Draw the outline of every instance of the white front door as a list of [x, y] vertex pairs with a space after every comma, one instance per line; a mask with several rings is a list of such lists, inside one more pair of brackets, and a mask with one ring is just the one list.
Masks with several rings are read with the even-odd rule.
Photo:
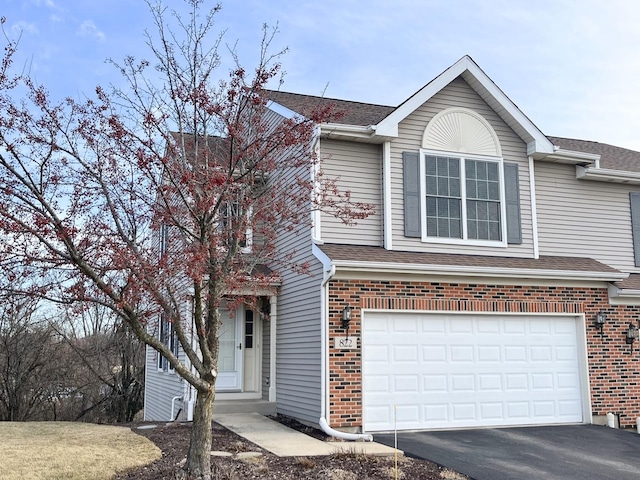
[[243, 367], [242, 362], [243, 358], [242, 351], [242, 331], [244, 316], [244, 308], [237, 308], [235, 313], [228, 312], [226, 309], [221, 309], [221, 323], [219, 333], [219, 350], [218, 377], [215, 388], [219, 391], [238, 391], [242, 389], [242, 375]]

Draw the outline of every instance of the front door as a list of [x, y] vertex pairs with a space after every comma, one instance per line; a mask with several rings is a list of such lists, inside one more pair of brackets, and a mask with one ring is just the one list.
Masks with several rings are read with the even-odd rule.
[[243, 367], [242, 362], [243, 358], [242, 351], [242, 331], [244, 316], [244, 308], [237, 308], [235, 313], [228, 312], [226, 309], [221, 309], [221, 317], [219, 349], [218, 376], [215, 388], [219, 391], [238, 391], [242, 389], [242, 375]]

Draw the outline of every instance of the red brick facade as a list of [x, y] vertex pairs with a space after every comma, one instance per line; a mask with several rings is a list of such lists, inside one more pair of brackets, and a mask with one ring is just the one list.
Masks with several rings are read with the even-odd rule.
[[[634, 345], [632, 354], [624, 338], [629, 321], [637, 322], [640, 307], [609, 305], [607, 288], [512, 286], [394, 281], [334, 281], [330, 282], [329, 301], [329, 348], [330, 401], [328, 422], [335, 427], [362, 427], [361, 345], [358, 350], [337, 350], [333, 348], [333, 337], [345, 335], [341, 325], [342, 310], [347, 304], [354, 308], [349, 334], [361, 338], [361, 309], [380, 309], [435, 311], [466, 311], [536, 313], [568, 313], [585, 314], [592, 411], [593, 415], [603, 415], [609, 412], [618, 413], [622, 427], [634, 426], [640, 411], [640, 345]], [[598, 311], [606, 311], [607, 318], [603, 337], [592, 324]]]

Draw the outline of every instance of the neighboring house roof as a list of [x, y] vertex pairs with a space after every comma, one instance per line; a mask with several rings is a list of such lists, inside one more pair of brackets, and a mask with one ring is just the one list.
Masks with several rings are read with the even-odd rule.
[[640, 152], [599, 142], [558, 137], [548, 137], [551, 142], [563, 149], [587, 153], [591, 153], [600, 155], [600, 168], [624, 171], [640, 172]]
[[376, 124], [391, 113], [396, 108], [394, 107], [372, 104], [315, 96], [269, 90], [265, 90], [265, 94], [267, 98], [299, 114], [304, 115], [314, 109], [330, 105], [334, 105], [344, 115], [339, 118], [335, 119], [334, 123], [350, 125], [366, 126]]
[[[334, 244], [325, 244], [318, 246], [337, 267], [354, 268], [375, 264], [377, 269], [386, 264], [393, 265], [399, 268], [410, 267], [418, 272], [422, 269], [427, 273], [433, 273], [433, 270], [438, 270], [443, 274], [452, 274], [473, 271], [478, 275], [484, 272], [489, 276], [493, 273], [503, 272], [503, 276], [507, 276], [510, 272], [515, 276], [579, 278], [583, 277], [594, 280], [611, 281], [623, 280], [628, 275], [590, 258], [576, 257], [542, 256], [538, 259], [473, 255], [392, 251], [380, 247]], [[428, 266], [436, 269], [422, 268]]]

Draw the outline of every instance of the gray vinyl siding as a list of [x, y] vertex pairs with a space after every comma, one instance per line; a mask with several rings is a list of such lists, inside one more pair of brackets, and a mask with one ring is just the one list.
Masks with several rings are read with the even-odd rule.
[[[391, 207], [393, 238], [393, 249], [398, 250], [411, 251], [490, 255], [517, 257], [531, 257], [533, 253], [533, 238], [528, 160], [526, 152], [526, 145], [514, 132], [463, 79], [459, 77], [435, 95], [401, 122], [399, 126], [399, 136], [391, 142]], [[503, 161], [518, 164], [522, 234], [522, 243], [503, 247], [494, 247], [422, 242], [420, 238], [409, 238], [404, 235], [403, 188], [402, 153], [406, 151], [418, 152], [421, 147], [424, 130], [431, 118], [444, 109], [453, 107], [462, 107], [470, 109], [482, 115], [491, 125], [497, 134], [501, 146]]]
[[618, 269], [629, 272], [640, 272], [640, 268], [635, 268], [629, 194], [630, 191], [640, 191], [640, 188], [619, 184], [580, 180], [576, 179], [575, 166], [536, 161], [535, 170], [540, 254], [589, 257]]
[[[173, 372], [158, 370], [158, 359], [159, 353], [147, 346], [146, 351], [146, 379], [145, 390], [144, 419], [147, 421], [168, 421], [173, 420], [171, 417], [171, 406], [172, 398], [183, 395], [184, 389], [183, 382], [180, 376]], [[181, 402], [176, 401], [174, 415], [175, 415], [181, 406]], [[148, 327], [155, 332], [157, 329], [157, 325], [151, 325]]]
[[[278, 251], [295, 253], [294, 263], [298, 264], [309, 263], [309, 273], [298, 273], [286, 266], [276, 266], [283, 280], [278, 301], [278, 311], [276, 331], [276, 382], [277, 412], [300, 420], [317, 424], [321, 413], [321, 292], [322, 266], [312, 255], [312, 233], [310, 228], [303, 227], [298, 230], [281, 235], [278, 242]], [[294, 172], [288, 172], [290, 178], [294, 178]]]
[[320, 283], [322, 276], [321, 265], [310, 256], [310, 236], [305, 236], [303, 241], [298, 242], [301, 253], [300, 260], [305, 258], [313, 263], [309, 274], [297, 274], [291, 271], [285, 272], [279, 300], [277, 334], [277, 361], [276, 370], [277, 406], [278, 413], [316, 424], [321, 415], [321, 322]]
[[376, 145], [326, 139], [322, 139], [320, 145], [323, 172], [329, 178], [338, 178], [337, 184], [341, 192], [349, 191], [354, 202], [361, 202], [372, 204], [376, 212], [363, 220], [357, 220], [357, 225], [347, 226], [339, 219], [323, 212], [321, 216], [321, 239], [326, 242], [376, 246], [382, 246], [383, 242], [382, 211], [382, 154], [380, 145]]

